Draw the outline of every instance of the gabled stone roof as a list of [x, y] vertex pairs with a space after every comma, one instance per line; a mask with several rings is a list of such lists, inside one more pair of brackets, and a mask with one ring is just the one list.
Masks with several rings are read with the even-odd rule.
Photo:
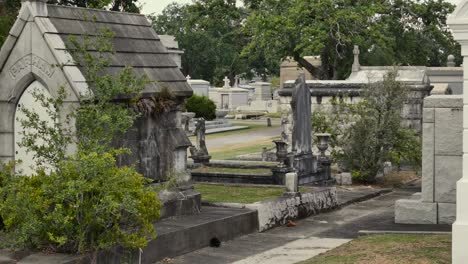
[[64, 65], [63, 69], [71, 86], [79, 93], [84, 91], [87, 86], [83, 76], [83, 72], [71, 56], [66, 50], [67, 44], [70, 36], [74, 36], [78, 39], [85, 35], [92, 37], [97, 35], [103, 27], [108, 28], [116, 33], [113, 39], [115, 54], [110, 56], [110, 65], [105, 69], [106, 73], [114, 75], [127, 66], [133, 67], [136, 74], [146, 74], [154, 83], [148, 84], [143, 92], [147, 96], [158, 92], [164, 87], [168, 87], [176, 96], [191, 96], [193, 92], [177, 65], [171, 58], [168, 52], [144, 15], [54, 5], [47, 5], [40, 0], [23, 3], [18, 20], [10, 32], [10, 36], [0, 53], [0, 73], [3, 66], [15, 44], [24, 27], [26, 21], [34, 21], [57, 61], [57, 65]]

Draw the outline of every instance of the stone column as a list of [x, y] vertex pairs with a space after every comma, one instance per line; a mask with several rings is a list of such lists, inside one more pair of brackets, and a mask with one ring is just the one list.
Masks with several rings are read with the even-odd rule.
[[457, 183], [457, 197], [456, 201], [457, 205], [457, 211], [456, 220], [452, 227], [452, 263], [457, 264], [467, 263], [468, 257], [468, 186], [468, 0], [462, 0], [458, 5], [455, 11], [448, 18], [447, 23], [453, 32], [454, 38], [456, 40], [461, 44], [461, 54], [463, 57], [464, 72], [463, 113], [463, 149], [462, 178]]

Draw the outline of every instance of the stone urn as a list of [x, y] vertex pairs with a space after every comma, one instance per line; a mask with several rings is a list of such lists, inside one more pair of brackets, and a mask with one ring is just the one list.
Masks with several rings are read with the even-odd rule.
[[277, 159], [281, 164], [282, 166], [286, 166], [286, 162], [288, 158], [287, 144], [288, 143], [282, 140], [274, 140], [273, 142], [275, 143], [276, 147], [276, 153]]
[[325, 157], [326, 155], [326, 150], [328, 149], [329, 145], [329, 140], [331, 136], [331, 134], [327, 133], [318, 133], [320, 134], [316, 134], [317, 140], [317, 148], [318, 148], [320, 152], [322, 157]]
[[183, 112], [182, 115], [182, 117], [186, 118], [190, 120], [194, 118], [196, 114], [192, 112]]
[[183, 126], [185, 131], [188, 132], [189, 132], [190, 128], [190, 125], [191, 119], [192, 121], [196, 114], [192, 112], [184, 112], [181, 114], [181, 118], [182, 126]]
[[227, 110], [216, 110], [215, 116], [216, 114], [216, 119], [224, 119], [227, 115], [230, 112]]

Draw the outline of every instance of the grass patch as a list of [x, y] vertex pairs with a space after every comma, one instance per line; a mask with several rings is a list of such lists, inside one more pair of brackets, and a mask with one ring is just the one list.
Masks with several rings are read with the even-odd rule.
[[[264, 125], [260, 124], [243, 123], [239, 122], [231, 122], [236, 126], [245, 126], [249, 127], [244, 129], [231, 131], [205, 135], [207, 140], [217, 138], [228, 136], [235, 135], [243, 134], [266, 129], [270, 129], [271, 127], [267, 127], [266, 121]], [[188, 138], [192, 141], [190, 142], [195, 142], [196, 140], [196, 136], [192, 136]], [[273, 125], [272, 127], [276, 127], [279, 125]]]
[[274, 118], [281, 118], [283, 114], [281, 113], [269, 113], [265, 115], [265, 117]]
[[[252, 203], [265, 200], [277, 198], [282, 196], [285, 190], [283, 187], [271, 187], [257, 186], [259, 187], [241, 186], [215, 185], [208, 184], [195, 184], [195, 189], [202, 194], [202, 200], [209, 202], [218, 202], [241, 203]], [[301, 191], [305, 191], [310, 190], [307, 188], [301, 187]]]
[[242, 168], [231, 168], [211, 167], [202, 167], [200, 168], [195, 169], [191, 170], [194, 172], [198, 172], [219, 173], [225, 173], [244, 174], [265, 175], [271, 175], [271, 169], [265, 168], [252, 168], [254, 169], [248, 168], [250, 169]]
[[222, 160], [235, 159], [237, 156], [245, 154], [261, 153], [264, 147], [271, 148], [276, 147], [272, 141], [276, 138], [272, 138], [267, 140], [253, 144], [252, 143], [241, 145], [242, 144], [232, 146], [232, 145], [220, 148], [215, 149], [210, 151], [210, 154], [214, 160]]
[[408, 182], [412, 180], [414, 180], [419, 178], [421, 177], [415, 173], [417, 172], [411, 171], [402, 171], [398, 172], [394, 171], [396, 172], [392, 172], [381, 179], [378, 180], [378, 185], [382, 187], [389, 188], [394, 188], [399, 187]]
[[339, 247], [300, 263], [301, 264], [345, 264], [349, 263], [366, 264], [379, 264], [383, 263], [387, 264], [438, 263], [451, 263], [451, 237], [448, 235], [399, 235], [374, 235], [361, 237]]

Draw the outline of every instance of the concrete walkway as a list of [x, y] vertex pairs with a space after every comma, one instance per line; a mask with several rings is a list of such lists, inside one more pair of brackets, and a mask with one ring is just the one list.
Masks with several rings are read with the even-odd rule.
[[181, 264], [221, 264], [225, 263], [248, 264], [286, 264], [295, 263], [312, 257], [342, 244], [357, 237], [360, 230], [429, 231], [450, 231], [452, 226], [426, 225], [404, 225], [394, 224], [394, 202], [399, 199], [407, 198], [418, 189], [400, 189], [393, 192], [362, 202], [350, 205], [338, 210], [297, 221], [297, 227], [279, 227], [263, 233], [254, 233], [224, 243], [218, 248], [205, 248], [173, 259], [168, 263]]

